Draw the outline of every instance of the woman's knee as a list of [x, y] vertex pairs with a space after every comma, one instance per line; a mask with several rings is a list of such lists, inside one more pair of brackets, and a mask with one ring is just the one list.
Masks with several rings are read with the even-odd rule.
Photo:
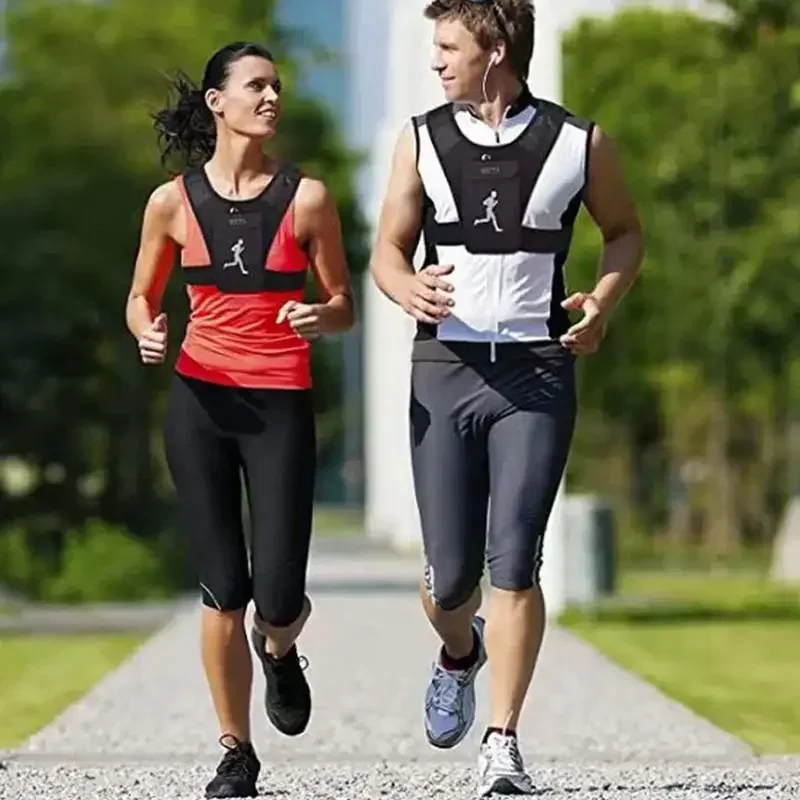
[[244, 612], [251, 598], [250, 585], [243, 586], [236, 582], [220, 583], [212, 587], [203, 581], [200, 586], [203, 605], [220, 613], [237, 612]]
[[275, 581], [265, 585], [257, 579], [254, 585], [254, 601], [256, 612], [260, 621], [268, 627], [277, 628], [287, 628], [296, 622], [307, 612], [307, 608], [310, 604], [305, 592], [305, 580], [297, 580], [290, 582]]

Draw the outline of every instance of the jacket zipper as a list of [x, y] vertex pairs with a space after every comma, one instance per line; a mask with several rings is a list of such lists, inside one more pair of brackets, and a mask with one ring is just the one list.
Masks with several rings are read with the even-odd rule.
[[[490, 341], [490, 363], [496, 363], [496, 354], [497, 314], [497, 309], [499, 305], [500, 283], [498, 273], [494, 300], [493, 305], [494, 312], [493, 314], [492, 337]], [[506, 108], [499, 124], [494, 130], [494, 138], [497, 145], [501, 144], [500, 130], [499, 129], [506, 117], [509, 108]], [[503, 260], [501, 255], [500, 264], [502, 273]]]

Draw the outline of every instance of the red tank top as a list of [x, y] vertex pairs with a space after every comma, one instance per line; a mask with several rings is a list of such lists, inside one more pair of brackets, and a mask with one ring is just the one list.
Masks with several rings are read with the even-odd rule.
[[259, 197], [243, 202], [226, 200], [214, 192], [202, 168], [176, 178], [186, 214], [187, 240], [181, 251], [181, 268], [186, 280], [190, 317], [175, 368], [182, 375], [218, 384], [254, 388], [305, 389], [311, 387], [310, 344], [294, 333], [288, 323], [275, 322], [280, 308], [289, 300], [302, 301], [309, 260], [294, 235], [294, 196], [300, 177], [297, 172], [279, 172]]

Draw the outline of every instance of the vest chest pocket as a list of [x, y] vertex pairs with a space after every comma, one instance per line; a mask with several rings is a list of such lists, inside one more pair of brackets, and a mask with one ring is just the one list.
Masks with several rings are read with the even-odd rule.
[[483, 161], [466, 163], [463, 168], [460, 216], [464, 245], [469, 252], [491, 254], [518, 252], [521, 246], [521, 214], [520, 181], [517, 163], [512, 161], [500, 162]]
[[245, 293], [258, 291], [264, 282], [265, 260], [262, 217], [260, 213], [236, 213], [215, 221], [213, 233], [213, 266], [216, 284], [221, 291], [231, 293]]

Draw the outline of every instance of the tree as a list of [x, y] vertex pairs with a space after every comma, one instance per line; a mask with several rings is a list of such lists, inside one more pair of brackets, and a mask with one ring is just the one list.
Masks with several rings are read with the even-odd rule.
[[[787, 362], [797, 357], [800, 281], [797, 174], [800, 161], [798, 105], [799, 29], [787, 3], [728, 3], [738, 14], [720, 21], [675, 12], [629, 11], [606, 20], [582, 22], [567, 37], [565, 86], [568, 101], [579, 114], [597, 119], [618, 143], [645, 225], [648, 252], [642, 279], [619, 310], [603, 353], [583, 365], [582, 396], [588, 424], [579, 429], [579, 440], [597, 440], [597, 426], [614, 431], [612, 450], [628, 449], [628, 474], [617, 485], [618, 496], [639, 483], [639, 509], [648, 523], [669, 524], [669, 485], [684, 487], [687, 514], [672, 514], [672, 523], [700, 518], [708, 545], [717, 553], [729, 552], [742, 538], [768, 539], [786, 496], [787, 485], [778, 478], [789, 457], [783, 444], [793, 396]], [[575, 271], [582, 285], [592, 281], [597, 243], [582, 228], [577, 236]], [[588, 464], [580, 458], [573, 471], [586, 480]]]

